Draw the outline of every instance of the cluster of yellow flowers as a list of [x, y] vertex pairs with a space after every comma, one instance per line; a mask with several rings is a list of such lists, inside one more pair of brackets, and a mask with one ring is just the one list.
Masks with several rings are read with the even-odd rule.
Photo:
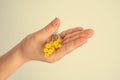
[[61, 42], [59, 35], [55, 34], [57, 35], [53, 35], [52, 38], [53, 39], [49, 42], [45, 44], [44, 51], [44, 57], [46, 58], [50, 56], [50, 55], [54, 53], [55, 50], [62, 47]]

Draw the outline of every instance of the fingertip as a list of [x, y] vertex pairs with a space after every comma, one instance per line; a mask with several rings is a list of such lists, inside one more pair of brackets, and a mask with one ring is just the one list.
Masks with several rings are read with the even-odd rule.
[[60, 25], [60, 20], [57, 16], [55, 19], [58, 25]]
[[60, 19], [58, 17], [54, 18], [60, 22]]
[[94, 34], [94, 30], [92, 29], [86, 29], [85, 32], [86, 33], [88, 34], [88, 38], [91, 38]]
[[60, 24], [60, 19], [56, 17], [48, 26], [58, 27]]
[[90, 28], [88, 30], [92, 33], [94, 33], [94, 30]]

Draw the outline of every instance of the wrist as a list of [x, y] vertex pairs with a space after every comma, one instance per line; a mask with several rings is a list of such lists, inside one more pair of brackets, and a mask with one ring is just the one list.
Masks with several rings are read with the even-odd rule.
[[10, 53], [17, 61], [18, 59], [20, 63], [23, 64], [31, 60], [29, 60], [29, 59], [24, 56], [21, 50], [19, 45], [18, 45], [10, 51]]

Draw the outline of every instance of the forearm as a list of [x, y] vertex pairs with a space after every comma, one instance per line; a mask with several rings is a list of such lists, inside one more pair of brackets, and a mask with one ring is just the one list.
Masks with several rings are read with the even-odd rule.
[[17, 47], [16, 45], [16, 47], [12, 49], [4, 55], [0, 57], [0, 80], [4, 80], [18, 68], [26, 62], [27, 60], [24, 59], [20, 53], [20, 51]]

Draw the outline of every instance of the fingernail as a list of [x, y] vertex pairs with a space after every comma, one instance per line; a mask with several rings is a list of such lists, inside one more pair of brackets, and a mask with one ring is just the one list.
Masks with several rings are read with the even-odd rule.
[[56, 18], [50, 23], [52, 26], [57, 26], [59, 24], [59, 20], [60, 19]]

